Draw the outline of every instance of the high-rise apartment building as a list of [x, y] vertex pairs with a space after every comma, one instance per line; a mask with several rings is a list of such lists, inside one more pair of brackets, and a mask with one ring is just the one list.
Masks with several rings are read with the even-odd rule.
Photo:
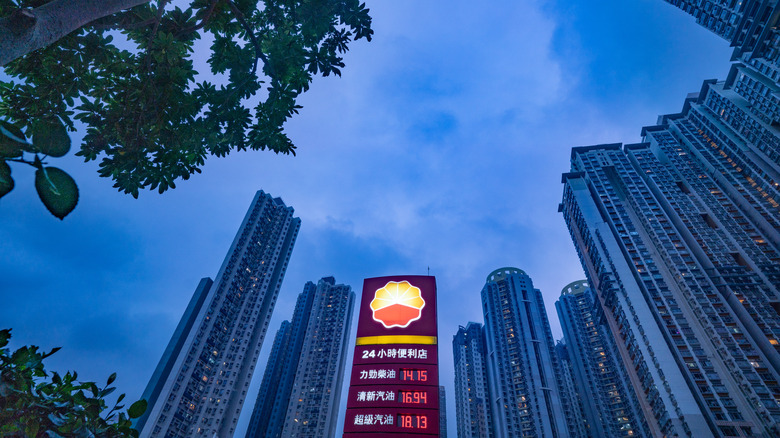
[[307, 282], [297, 299], [292, 320], [283, 322], [277, 333], [274, 346], [269, 356], [246, 436], [250, 438], [269, 437], [280, 437], [285, 421], [287, 409], [303, 345], [304, 339], [316, 292], [317, 286], [311, 282]]
[[[732, 60], [735, 61], [728, 76], [729, 89], [739, 97], [744, 109], [750, 112], [755, 124], [760, 125], [777, 126], [780, 122], [780, 1], [776, 0], [665, 0], [697, 18], [696, 22], [714, 32], [729, 42], [734, 49]], [[760, 137], [763, 126], [753, 134]]]
[[446, 392], [444, 386], [439, 386], [439, 438], [447, 438], [447, 427], [446, 404]]
[[[587, 401], [580, 399], [580, 394], [577, 389], [573, 375], [574, 371], [566, 343], [562, 341], [558, 341], [555, 346], [555, 353], [558, 360], [561, 374], [560, 381], [561, 385], [559, 389], [565, 399], [570, 401], [564, 406], [567, 410], [563, 412], [568, 424], [571, 437], [591, 437], [583, 410], [583, 405]], [[600, 437], [606, 438], [603, 434]]]
[[340, 396], [347, 354], [347, 345], [354, 305], [355, 295], [349, 286], [335, 284], [334, 277], [324, 277], [316, 284], [308, 282], [299, 296], [291, 323], [285, 321], [277, 334], [275, 344], [268, 361], [246, 438], [307, 437], [315, 438], [335, 436]]
[[458, 438], [490, 438], [494, 436], [493, 431], [487, 371], [487, 355], [484, 331], [482, 324], [469, 322], [466, 327], [460, 326], [452, 341], [455, 373], [455, 383], [454, 381], [456, 408], [457, 432]]
[[565, 345], [555, 346], [565, 348], [565, 352], [559, 350], [559, 357], [566, 355], [562, 363], [562, 369], [571, 373], [578, 406], [582, 411], [588, 431], [586, 436], [610, 438], [623, 437], [651, 436], [644, 423], [644, 419], [622, 363], [614, 352], [612, 335], [604, 324], [601, 307], [594, 292], [585, 281], [576, 281], [564, 287], [561, 297], [555, 304], [564, 335]]
[[319, 281], [298, 364], [282, 436], [317, 438], [335, 436], [342, 383], [346, 361], [349, 333], [354, 307], [355, 295], [350, 286], [336, 285], [333, 277], [326, 277]]
[[488, 277], [481, 293], [485, 323], [485, 334], [487, 349], [487, 361], [490, 401], [495, 437], [571, 437], [567, 419], [561, 414], [570, 410], [559, 388], [562, 386], [560, 369], [554, 349], [554, 344], [541, 292], [534, 288], [531, 278], [522, 270], [514, 268], [504, 268], [493, 271]]
[[724, 82], [705, 81], [700, 93], [688, 97], [681, 113], [660, 117], [657, 126], [642, 128], [643, 143], [623, 146], [618, 144], [573, 148], [571, 172], [563, 175], [564, 191], [561, 209], [616, 347], [653, 436], [780, 436], [780, 231], [780, 133], [777, 124], [767, 124], [736, 89], [733, 76]]
[[274, 403], [278, 398], [285, 400], [284, 407], [289, 398], [289, 394], [292, 384], [292, 380], [284, 380], [283, 376], [290, 352], [294, 350], [291, 338], [290, 321], [284, 320], [275, 336], [274, 343], [263, 376], [262, 382], [256, 399], [246, 437], [251, 438], [258, 436], [263, 438], [270, 430], [277, 430], [276, 436], [280, 436], [283, 417], [277, 413], [285, 408], [279, 408], [276, 412], [273, 407], [282, 406]]
[[149, 403], [148, 411], [136, 424], [143, 437], [228, 437], [233, 436], [268, 325], [300, 226], [300, 219], [293, 217], [293, 208], [285, 206], [282, 200], [260, 191], [256, 194], [214, 282], [207, 278], [201, 281], [143, 395]]
[[699, 24], [712, 31], [726, 40], [735, 48], [732, 59], [743, 63], [763, 77], [777, 84], [780, 80], [780, 1], [776, 0], [665, 0], [669, 3], [694, 16]]

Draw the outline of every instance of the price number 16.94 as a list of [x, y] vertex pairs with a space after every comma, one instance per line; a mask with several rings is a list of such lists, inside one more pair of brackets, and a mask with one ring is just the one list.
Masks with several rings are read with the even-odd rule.
[[400, 390], [400, 398], [402, 403], [411, 404], [427, 404], [427, 391]]

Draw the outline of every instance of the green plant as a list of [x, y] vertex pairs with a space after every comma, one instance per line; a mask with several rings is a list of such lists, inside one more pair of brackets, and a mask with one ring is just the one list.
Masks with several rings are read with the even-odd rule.
[[146, 400], [135, 401], [124, 413], [122, 402], [125, 395], [120, 395], [112, 408], [108, 409], [105, 398], [116, 390], [111, 385], [117, 377], [113, 373], [102, 388], [93, 382], [77, 382], [77, 372], [68, 372], [62, 376], [55, 372], [46, 373], [42, 361], [60, 349], [56, 348], [47, 353], [40, 353], [37, 346], [24, 346], [11, 353], [7, 347], [11, 335], [9, 330], [0, 330], [0, 437], [103, 437], [107, 438], [122, 437], [138, 437], [138, 432], [131, 427], [131, 419], [140, 417], [147, 408]]

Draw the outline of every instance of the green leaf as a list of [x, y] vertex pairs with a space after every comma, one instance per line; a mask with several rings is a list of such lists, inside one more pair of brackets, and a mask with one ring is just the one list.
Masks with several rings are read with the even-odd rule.
[[0, 330], [0, 348], [6, 346], [11, 336], [10, 332], [12, 331], [9, 329], [2, 329], [4, 330]]
[[50, 212], [57, 218], [62, 219], [70, 213], [75, 207], [78, 202], [79, 194], [77, 186], [75, 182], [67, 173], [60, 169], [55, 167], [46, 167], [37, 169], [35, 176], [35, 187], [43, 203]]
[[5, 121], [0, 121], [0, 157], [5, 157], [14, 158], [22, 155], [22, 147], [27, 145], [24, 136], [19, 128]]
[[42, 358], [43, 357], [44, 358], [48, 357], [52, 355], [61, 349], [61, 347], [56, 347], [52, 349], [52, 350], [47, 353], [43, 354]]
[[32, 126], [31, 130], [33, 147], [34, 150], [53, 157], [62, 157], [70, 150], [71, 142], [70, 138], [65, 127], [60, 120], [56, 119], [44, 119], [36, 121]]
[[11, 170], [9, 165], [3, 159], [0, 163], [0, 198], [10, 192], [14, 187], [14, 182], [11, 176]]
[[114, 382], [117, 376], [117, 374], [116, 373], [112, 373], [109, 377], [107, 381], [107, 385], [109, 385]]
[[131, 405], [127, 412], [128, 415], [131, 419], [138, 418], [146, 411], [147, 407], [147, 401], [142, 399], [142, 400], [137, 401]]
[[59, 415], [53, 413], [48, 415], [48, 418], [54, 426], [60, 427], [64, 425], [66, 421], [66, 420]]

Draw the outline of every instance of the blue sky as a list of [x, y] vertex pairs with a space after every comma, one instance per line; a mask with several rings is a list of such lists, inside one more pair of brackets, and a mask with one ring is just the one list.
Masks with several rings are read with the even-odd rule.
[[[726, 42], [696, 24], [690, 16], [660, 0], [546, 1], [378, 1], [366, 0], [374, 18], [375, 40], [353, 44], [341, 78], [318, 78], [300, 102], [304, 108], [286, 127], [299, 152], [297, 157], [255, 152], [208, 160], [202, 174], [163, 194], [143, 193], [138, 200], [115, 192], [108, 180], [97, 178], [96, 167], [71, 156], [58, 164], [76, 177], [82, 194], [78, 208], [62, 222], [49, 215], [34, 193], [32, 169], [14, 167], [17, 188], [0, 201], [0, 327], [13, 327], [13, 346], [36, 344], [45, 348], [64, 347], [48, 361], [52, 369], [77, 369], [82, 379], [103, 381], [114, 371], [118, 372], [117, 388], [132, 400], [139, 398], [200, 277], [214, 277], [256, 190], [263, 189], [294, 207], [302, 225], [262, 354], [262, 365], [281, 321], [291, 317], [295, 299], [305, 283], [329, 275], [359, 291], [364, 277], [398, 274], [425, 274], [428, 267], [438, 280], [441, 378], [448, 391], [449, 432], [455, 434], [451, 337], [467, 321], [482, 321], [478, 296], [487, 275], [496, 268], [513, 265], [526, 271], [544, 295], [555, 339], [562, 337], [553, 304], [563, 286], [584, 276], [558, 207], [561, 194], [560, 173], [567, 171], [571, 146], [638, 141], [641, 126], [653, 124], [659, 114], [678, 112], [687, 93], [698, 91], [704, 79], [725, 78], [731, 51]], [[255, 395], [246, 402], [239, 429], [242, 435]], [[255, 394], [263, 371], [259, 367], [250, 391]]]

